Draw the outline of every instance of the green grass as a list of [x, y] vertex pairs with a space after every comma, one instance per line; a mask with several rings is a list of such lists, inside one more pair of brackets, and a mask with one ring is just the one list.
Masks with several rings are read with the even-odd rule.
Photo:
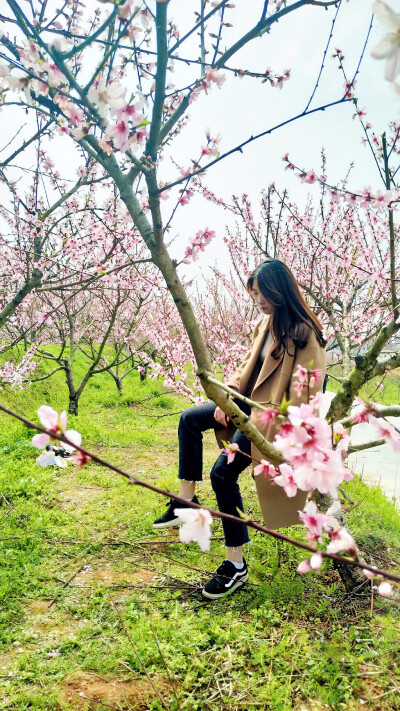
[[[36, 466], [37, 452], [30, 446], [31, 432], [12, 418], [0, 415], [1, 566], [0, 571], [0, 711], [34, 711], [132, 709], [157, 711], [163, 707], [146, 678], [144, 666], [171, 711], [214, 709], [265, 709], [269, 711], [298, 711], [376, 709], [400, 709], [398, 687], [400, 650], [398, 606], [391, 600], [375, 599], [372, 617], [369, 601], [361, 607], [346, 599], [336, 572], [327, 563], [321, 572], [302, 578], [295, 572], [302, 555], [299, 550], [254, 532], [250, 549], [250, 584], [236, 595], [214, 603], [204, 603], [199, 590], [223, 558], [222, 524], [214, 522], [211, 552], [202, 553], [196, 544], [180, 545], [177, 531], [154, 532], [150, 526], [166, 502], [143, 488], [128, 485], [124, 479], [93, 463], [79, 470], [70, 465], [64, 470]], [[124, 381], [125, 393], [120, 397], [111, 378], [105, 374], [90, 382], [81, 399], [79, 417], [69, 417], [69, 425], [82, 432], [84, 445], [105, 458], [155, 485], [176, 489], [177, 416], [152, 418], [185, 408], [185, 400], [164, 392], [160, 382], [141, 382], [135, 372]], [[377, 487], [367, 487], [359, 479], [344, 485], [354, 504], [347, 505], [349, 523], [368, 560], [377, 565], [399, 571], [400, 515]], [[2, 402], [35, 421], [37, 406], [47, 403], [59, 410], [67, 406], [67, 391], [61, 374], [50, 381], [44, 381], [27, 390], [2, 394]], [[258, 519], [259, 509], [251, 476], [244, 474], [242, 488], [248, 513]], [[211, 433], [205, 437], [205, 470], [211, 465], [217, 451]], [[206, 505], [216, 506], [207, 475], [198, 496]], [[302, 540], [302, 528], [293, 527], [289, 535]], [[116, 602], [124, 627], [110, 600]], [[133, 404], [153, 395], [161, 396]]]

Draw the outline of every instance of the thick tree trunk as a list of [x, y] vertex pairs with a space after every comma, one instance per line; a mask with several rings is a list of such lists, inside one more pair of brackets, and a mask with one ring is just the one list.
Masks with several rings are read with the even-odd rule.
[[123, 387], [121, 378], [117, 375], [110, 371], [110, 373], [114, 381], [118, 391], [121, 396], [123, 392]]
[[[334, 560], [334, 567], [338, 572], [347, 592], [355, 591], [360, 592], [364, 591], [367, 584], [369, 590], [369, 581], [364, 575], [361, 569]], [[321, 512], [326, 513], [327, 510], [332, 507], [332, 514], [340, 526], [344, 528], [350, 533], [346, 520], [345, 515], [339, 500], [334, 501], [329, 494], [321, 494], [315, 491], [312, 497]], [[357, 547], [356, 546], [357, 560], [361, 562], [365, 562]]]
[[69, 399], [68, 414], [78, 415], [78, 407], [79, 397], [76, 393], [72, 395], [70, 392]]
[[69, 400], [68, 413], [71, 414], [78, 415], [78, 405], [80, 394], [76, 391], [71, 364], [68, 360], [64, 360], [63, 365], [65, 371], [66, 377], [66, 382], [68, 389], [69, 396]]

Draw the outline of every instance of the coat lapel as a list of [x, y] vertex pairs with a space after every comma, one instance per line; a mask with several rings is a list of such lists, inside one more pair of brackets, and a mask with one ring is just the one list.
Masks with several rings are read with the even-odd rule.
[[289, 381], [293, 370], [294, 357], [296, 350], [292, 339], [290, 338], [288, 342], [287, 349], [276, 359], [272, 358], [271, 354], [278, 342], [274, 341], [265, 360], [255, 385], [254, 390], [260, 386], [264, 381], [268, 379], [275, 370], [279, 367], [281, 367], [282, 375], [287, 377]]
[[269, 324], [269, 318], [265, 318], [260, 324], [257, 336], [252, 345], [251, 352], [251, 356], [245, 368], [241, 374], [240, 383], [240, 392], [245, 392], [249, 381], [256, 366], [265, 338], [266, 331], [268, 330]]
[[261, 324], [258, 335], [254, 342], [253, 346], [252, 365], [253, 369], [260, 355], [266, 335], [266, 333], [269, 327], [269, 318], [266, 318], [264, 322]]
[[260, 386], [276, 369], [282, 363], [283, 357], [283, 353], [276, 359], [272, 357], [271, 353], [277, 344], [275, 340], [271, 346], [268, 354], [264, 361], [264, 362], [254, 387], [254, 390]]

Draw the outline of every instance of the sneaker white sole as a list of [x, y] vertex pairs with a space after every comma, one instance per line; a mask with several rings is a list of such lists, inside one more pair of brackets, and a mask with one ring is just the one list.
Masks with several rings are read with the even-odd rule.
[[178, 527], [184, 523], [180, 518], [177, 518], [170, 521], [161, 523], [153, 523], [152, 528], [155, 529], [161, 529], [173, 527]]
[[217, 599], [228, 595], [233, 592], [239, 587], [248, 582], [248, 573], [244, 577], [234, 583], [231, 588], [227, 590], [220, 593], [210, 593], [203, 589], [202, 592], [203, 597], [210, 599]]

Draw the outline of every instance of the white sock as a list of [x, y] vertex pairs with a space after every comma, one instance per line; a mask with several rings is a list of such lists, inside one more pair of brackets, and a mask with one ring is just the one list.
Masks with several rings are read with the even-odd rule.
[[227, 559], [225, 560], [228, 560], [233, 564], [237, 570], [242, 570], [244, 566], [244, 562], [243, 561], [240, 563]]

